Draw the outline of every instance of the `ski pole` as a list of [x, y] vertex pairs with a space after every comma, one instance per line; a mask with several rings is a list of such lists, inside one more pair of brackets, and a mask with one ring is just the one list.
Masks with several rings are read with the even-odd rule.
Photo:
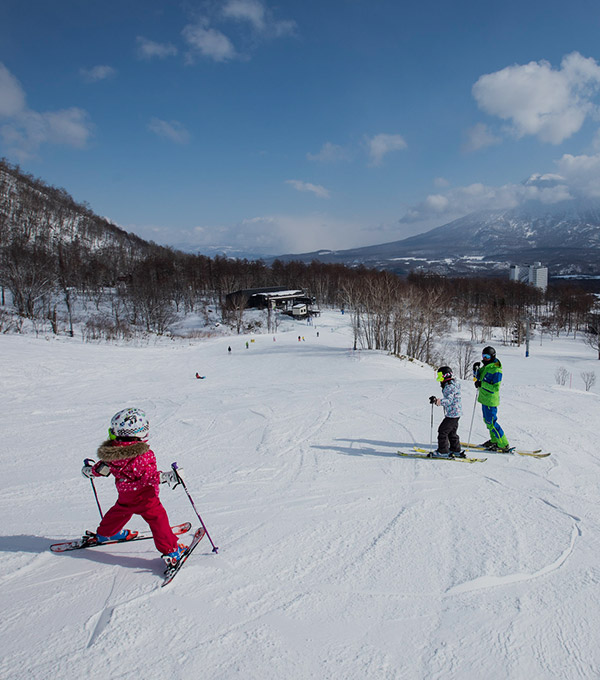
[[432, 452], [433, 442], [433, 437], [434, 415], [434, 403], [435, 402], [431, 401], [431, 418], [430, 437], [430, 441], [429, 446], [430, 452]]
[[[104, 516], [100, 504], [95, 485], [93, 477], [89, 477], [94, 495], [99, 512], [102, 520]], [[93, 466], [95, 461], [91, 459], [84, 459], [84, 465], [89, 466]]]
[[478, 389], [475, 394], [475, 396], [473, 408], [471, 421], [470, 425], [469, 434], [467, 442], [471, 444], [471, 436], [474, 419], [475, 411], [478, 398]]
[[196, 508], [196, 507], [192, 498], [182, 477], [178, 473], [178, 465], [175, 461], [171, 466], [177, 476], [178, 482], [181, 483], [201, 524], [210, 542], [213, 547], [213, 552], [218, 554], [218, 547], [214, 544], [202, 519]]

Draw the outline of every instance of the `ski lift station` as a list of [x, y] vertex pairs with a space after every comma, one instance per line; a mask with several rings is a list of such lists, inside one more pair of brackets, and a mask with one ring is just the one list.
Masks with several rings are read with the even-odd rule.
[[302, 318], [308, 316], [308, 307], [306, 303], [297, 303], [292, 306], [292, 317]]
[[317, 315], [321, 312], [315, 306], [315, 298], [307, 295], [302, 289], [291, 289], [284, 287], [271, 287], [267, 288], [244, 289], [233, 292], [226, 296], [225, 305], [229, 308], [241, 307], [278, 310], [298, 318], [302, 318], [311, 315]]

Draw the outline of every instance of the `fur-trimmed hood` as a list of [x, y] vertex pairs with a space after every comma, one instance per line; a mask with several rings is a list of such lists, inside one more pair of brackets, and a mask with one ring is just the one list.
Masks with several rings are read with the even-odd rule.
[[108, 463], [124, 460], [132, 459], [144, 454], [150, 449], [149, 444], [141, 441], [137, 442], [117, 442], [113, 440], [107, 440], [100, 445], [97, 452], [99, 460]]

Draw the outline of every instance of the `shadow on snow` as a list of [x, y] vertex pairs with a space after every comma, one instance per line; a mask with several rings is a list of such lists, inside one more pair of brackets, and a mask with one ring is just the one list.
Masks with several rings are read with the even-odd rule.
[[[393, 442], [377, 440], [361, 439], [351, 439], [339, 438], [335, 441], [350, 442], [350, 446], [346, 447], [330, 445], [313, 445], [311, 448], [315, 449], [336, 451], [345, 455], [356, 456], [360, 456], [397, 457], [397, 451], [403, 449], [411, 449], [415, 446], [423, 448], [430, 446], [413, 442]], [[358, 448], [353, 447], [352, 444], [376, 446], [377, 447], [390, 447], [395, 450], [392, 452], [379, 451], [365, 446]]]
[[[114, 553], [108, 552], [109, 546], [70, 551], [63, 553], [50, 553], [49, 547], [58, 540], [38, 536], [26, 535], [17, 535], [15, 536], [0, 536], [0, 552], [17, 553], [27, 553], [42, 554], [47, 552], [55, 555], [58, 559], [68, 557], [96, 562], [101, 564], [118, 565], [130, 568], [162, 575], [164, 567], [159, 554], [151, 543], [147, 555], [128, 556], [122, 552]], [[113, 548], [120, 546], [124, 544], [112, 544]], [[142, 546], [136, 546], [138, 550]]]

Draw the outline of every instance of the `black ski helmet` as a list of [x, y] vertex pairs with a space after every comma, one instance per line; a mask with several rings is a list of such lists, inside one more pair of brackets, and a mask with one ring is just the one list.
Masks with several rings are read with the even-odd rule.
[[436, 380], [442, 383], [452, 379], [453, 377], [452, 369], [447, 366], [443, 366], [437, 369], [437, 373]]
[[486, 346], [482, 351], [482, 356], [487, 355], [491, 358], [487, 361], [492, 361], [496, 359], [496, 351], [493, 347], [489, 346]]

